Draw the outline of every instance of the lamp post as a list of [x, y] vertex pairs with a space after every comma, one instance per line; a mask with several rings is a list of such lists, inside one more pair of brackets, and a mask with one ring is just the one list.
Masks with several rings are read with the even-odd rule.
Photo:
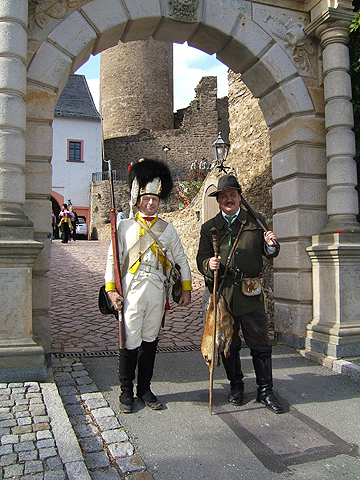
[[212, 149], [216, 165], [216, 168], [220, 169], [218, 170], [220, 171], [224, 171], [226, 174], [226, 170], [231, 168], [229, 167], [224, 167], [223, 163], [224, 163], [227, 157], [230, 145], [230, 144], [225, 142], [222, 138], [221, 136], [221, 132], [219, 132], [219, 135], [217, 139], [212, 145]]

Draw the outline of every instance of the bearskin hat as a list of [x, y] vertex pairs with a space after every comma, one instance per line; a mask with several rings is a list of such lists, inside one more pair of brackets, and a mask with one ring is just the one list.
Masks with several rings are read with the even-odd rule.
[[170, 194], [173, 187], [173, 182], [170, 171], [167, 165], [160, 161], [149, 159], [142, 159], [132, 165], [128, 174], [128, 181], [131, 193], [130, 203], [133, 207], [140, 196], [148, 194], [156, 195], [161, 199], [166, 199]]

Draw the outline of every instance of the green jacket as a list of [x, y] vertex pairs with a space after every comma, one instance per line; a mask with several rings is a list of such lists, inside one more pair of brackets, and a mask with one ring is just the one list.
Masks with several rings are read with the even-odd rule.
[[[278, 247], [273, 254], [269, 255], [266, 246], [262, 229], [246, 210], [241, 208], [239, 216], [232, 225], [231, 232], [232, 240], [234, 241], [242, 223], [244, 227], [229, 265], [232, 270], [238, 269], [244, 274], [250, 276], [258, 276], [262, 273], [263, 263], [262, 254], [269, 258], [273, 258], [277, 256], [279, 252]], [[228, 244], [228, 225], [221, 212], [202, 225], [198, 252], [197, 257], [197, 265], [199, 270], [205, 277], [205, 282], [212, 293], [214, 276], [209, 267], [209, 259], [214, 256], [214, 252], [210, 230], [213, 226], [219, 230], [219, 239], [221, 243], [219, 247], [219, 254], [221, 257], [221, 264], [219, 274], [219, 283], [221, 282], [226, 262], [231, 248]], [[221, 292], [227, 302], [228, 307], [233, 315], [237, 316], [252, 312], [264, 308], [262, 296], [253, 296], [251, 297], [243, 295], [241, 291], [241, 279], [231, 278], [227, 276], [224, 281], [223, 287]], [[256, 214], [261, 221], [265, 225], [264, 219], [262, 215]]]

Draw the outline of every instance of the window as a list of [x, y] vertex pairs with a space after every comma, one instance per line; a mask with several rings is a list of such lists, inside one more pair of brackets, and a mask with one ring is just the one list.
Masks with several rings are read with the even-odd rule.
[[73, 162], [83, 162], [83, 141], [81, 140], [68, 140], [68, 161]]

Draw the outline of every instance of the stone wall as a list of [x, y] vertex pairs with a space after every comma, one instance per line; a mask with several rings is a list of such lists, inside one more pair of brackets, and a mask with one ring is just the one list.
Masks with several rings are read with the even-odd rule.
[[[228, 138], [229, 128], [228, 124], [227, 99], [217, 99], [217, 77], [203, 77], [196, 89], [196, 97], [180, 116], [175, 113], [175, 119], [183, 118], [178, 129], [147, 132], [139, 134], [106, 139], [104, 143], [105, 153], [105, 158], [111, 160], [113, 168], [117, 170], [127, 169], [129, 163], [144, 157], [166, 161], [172, 169], [187, 168], [196, 160], [201, 161], [204, 157], [208, 162], [213, 163], [213, 157], [211, 146], [216, 139], [221, 127], [224, 139]], [[166, 146], [170, 149], [166, 154], [162, 148]], [[107, 170], [105, 165], [102, 170]]]

